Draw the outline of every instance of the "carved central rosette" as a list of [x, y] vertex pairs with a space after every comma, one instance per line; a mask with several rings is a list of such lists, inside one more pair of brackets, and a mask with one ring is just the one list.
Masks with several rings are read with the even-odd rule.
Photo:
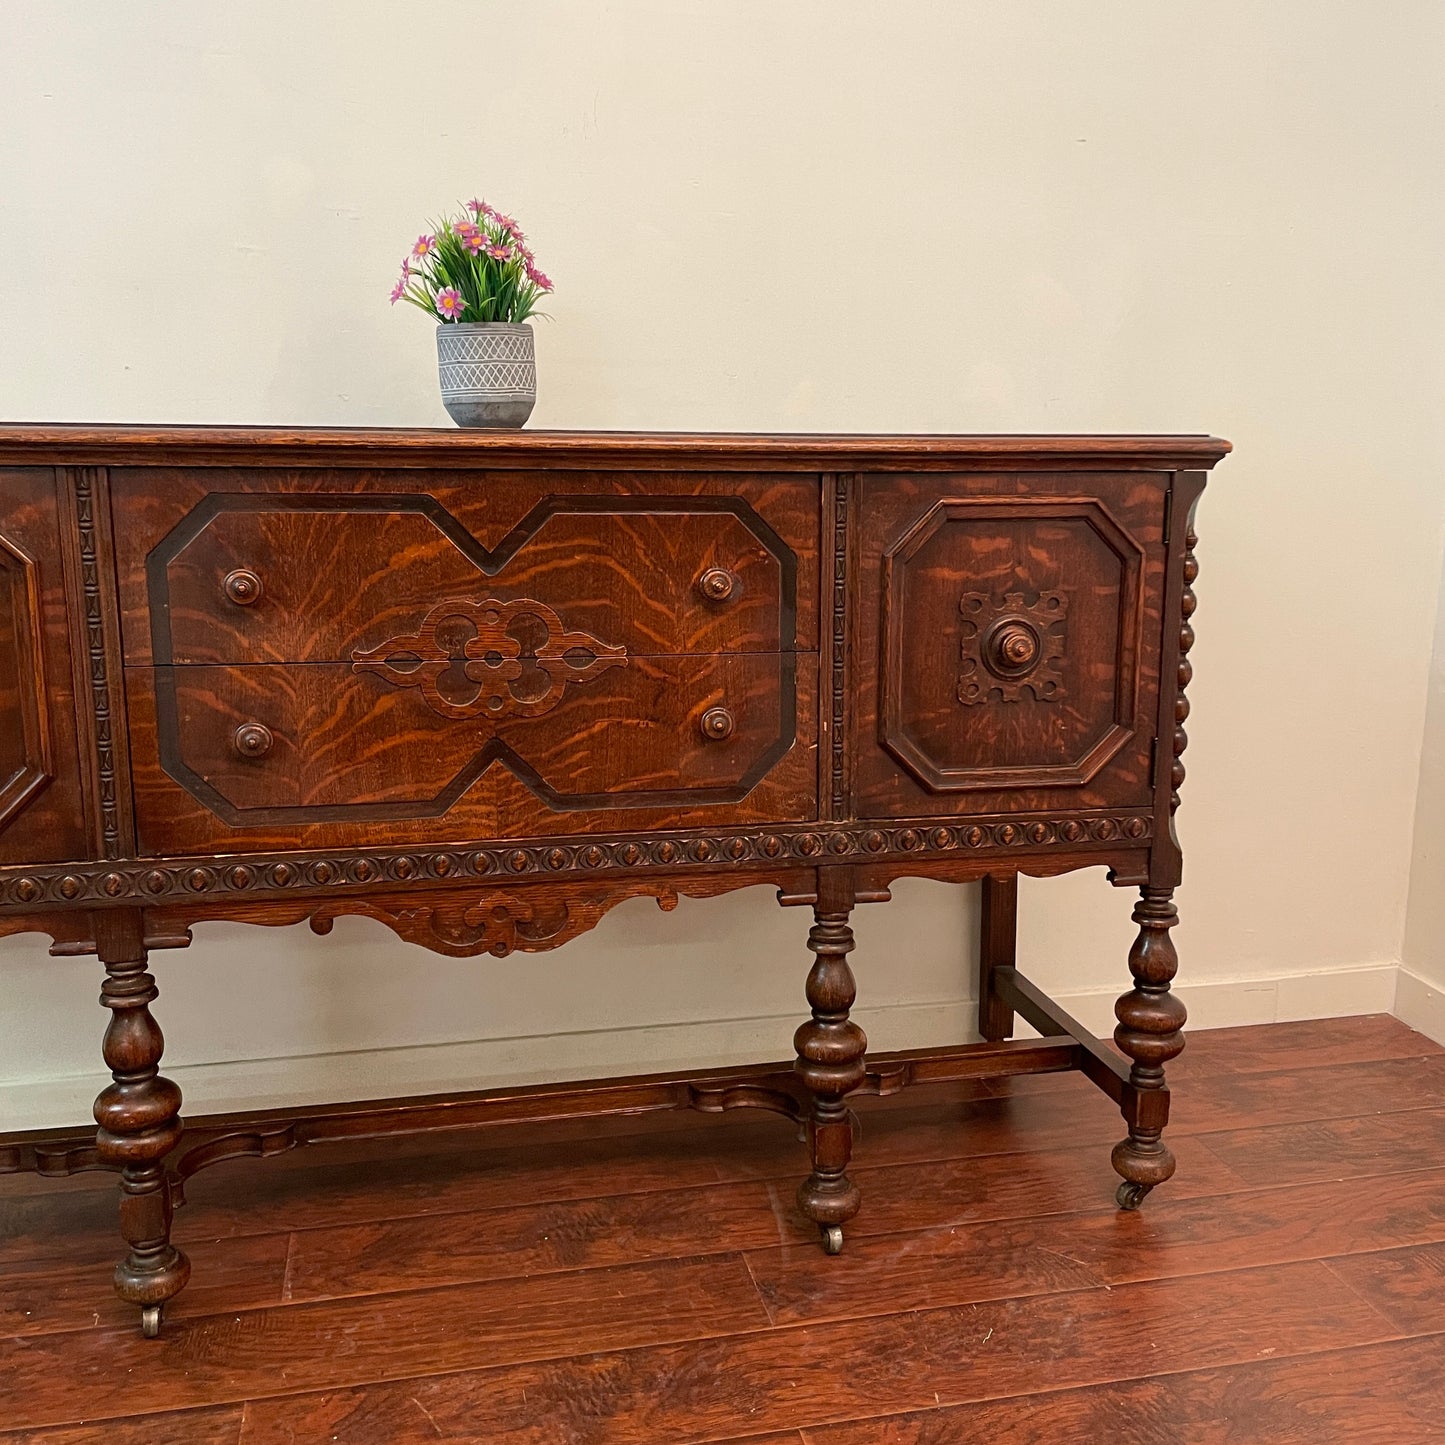
[[1038, 700], [1054, 701], [1064, 698], [1064, 637], [1069, 607], [1068, 594], [1058, 590], [1040, 592], [1029, 601], [1021, 591], [998, 596], [979, 592], [966, 592], [958, 602], [963, 624], [957, 697], [960, 703], [969, 706], [998, 699], [1006, 703], [1018, 701], [1026, 695]]
[[627, 665], [626, 647], [608, 645], [585, 632], [567, 629], [554, 609], [531, 599], [509, 601], [487, 598], [479, 601], [449, 600], [434, 607], [415, 634], [399, 636], [370, 651], [353, 652], [353, 670], [376, 673], [393, 686], [419, 689], [428, 706], [443, 717], [459, 720], [485, 717], [498, 720], [541, 716], [557, 706], [569, 685], [587, 683], [611, 667]]

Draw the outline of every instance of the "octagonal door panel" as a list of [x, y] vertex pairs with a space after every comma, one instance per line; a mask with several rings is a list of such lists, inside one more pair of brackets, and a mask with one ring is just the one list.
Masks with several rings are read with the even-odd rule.
[[861, 714], [855, 736], [855, 803], [861, 816], [1133, 807], [1147, 805], [1156, 708], [1166, 474], [863, 478], [859, 491], [860, 572], [855, 650]]
[[89, 855], [81, 791], [54, 472], [50, 468], [0, 469], [0, 864], [51, 861]]

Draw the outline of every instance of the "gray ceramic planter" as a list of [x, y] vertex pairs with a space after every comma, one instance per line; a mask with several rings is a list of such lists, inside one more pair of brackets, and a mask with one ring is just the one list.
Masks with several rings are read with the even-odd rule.
[[533, 333], [529, 323], [439, 323], [436, 333], [441, 393], [444, 406], [458, 426], [484, 428], [520, 428], [525, 424], [535, 404], [536, 383]]

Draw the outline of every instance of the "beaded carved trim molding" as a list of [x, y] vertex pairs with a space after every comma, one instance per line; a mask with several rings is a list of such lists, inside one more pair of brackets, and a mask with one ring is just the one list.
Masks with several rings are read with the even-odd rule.
[[664, 869], [671, 872], [720, 864], [803, 865], [893, 857], [1046, 852], [1102, 845], [1148, 845], [1153, 821], [1141, 812], [1080, 816], [975, 818], [952, 825], [818, 825], [804, 828], [630, 837], [596, 841], [501, 843], [471, 847], [235, 855], [223, 862], [210, 859], [161, 859], [46, 866], [0, 870], [0, 912], [30, 912], [50, 908], [193, 903], [206, 898], [276, 897], [308, 891], [375, 887], [380, 884], [553, 878]]

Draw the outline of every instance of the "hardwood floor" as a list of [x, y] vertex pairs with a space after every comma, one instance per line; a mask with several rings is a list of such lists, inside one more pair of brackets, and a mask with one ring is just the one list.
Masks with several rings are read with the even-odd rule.
[[949, 1445], [966, 1441], [1224, 1445], [1402, 1445], [1445, 1435], [1445, 1050], [1388, 1018], [1371, 1017], [1200, 1033], [1174, 1067], [1177, 1176], [1133, 1215], [1115, 1211], [1108, 1148], [1121, 1134], [1117, 1111], [1077, 1075], [948, 1086], [864, 1104], [856, 1172], [865, 1200], [842, 1257], [825, 1257], [791, 1203], [805, 1151], [778, 1117], [666, 1118], [355, 1144], [221, 1166], [192, 1180], [175, 1234], [195, 1262], [194, 1282], [169, 1309], [162, 1339], [148, 1342], [110, 1291], [107, 1266], [118, 1256], [113, 1179], [0, 1179], [0, 1440], [69, 1445], [270, 1445], [274, 1442], [536, 1442], [541, 1445], [710, 1441], [754, 1445]]

